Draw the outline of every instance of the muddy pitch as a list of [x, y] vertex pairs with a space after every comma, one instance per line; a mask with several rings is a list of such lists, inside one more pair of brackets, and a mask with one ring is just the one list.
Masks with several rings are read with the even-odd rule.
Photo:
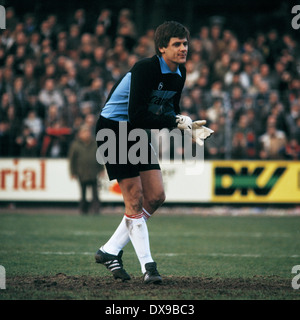
[[214, 298], [237, 299], [247, 297], [251, 299], [280, 299], [284, 298], [286, 292], [292, 292], [290, 281], [276, 276], [255, 276], [251, 278], [221, 278], [199, 277], [181, 277], [171, 276], [163, 277], [163, 283], [159, 285], [152, 284], [148, 285], [144, 284], [141, 277], [134, 277], [129, 281], [123, 282], [114, 280], [109, 274], [107, 277], [85, 276], [87, 275], [72, 276], [60, 273], [52, 276], [22, 276], [8, 277], [6, 281], [7, 293], [10, 299], [98, 299], [106, 300], [123, 299], [170, 299], [174, 300], [179, 299], [216, 299]]

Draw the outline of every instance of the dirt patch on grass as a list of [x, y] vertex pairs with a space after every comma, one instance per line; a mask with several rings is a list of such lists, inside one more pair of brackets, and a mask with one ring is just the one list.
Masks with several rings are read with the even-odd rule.
[[[83, 275], [79, 276], [70, 276], [60, 273], [53, 276], [19, 276], [7, 278], [6, 283], [7, 288], [6, 293], [6, 299], [99, 299], [103, 300], [126, 299], [149, 299], [153, 300], [164, 299], [178, 300], [189, 299], [291, 299], [297, 290], [293, 290], [289, 280], [274, 276], [265, 277], [261, 276], [256, 276], [252, 278], [220, 278], [198, 277], [184, 277], [172, 276], [164, 277], [162, 284], [158, 285], [153, 284], [149, 285], [144, 284], [141, 277], [134, 277], [129, 281], [123, 282], [114, 280], [110, 275], [106, 277], [87, 276]], [[294, 298], [299, 300], [299, 296], [295, 295]]]

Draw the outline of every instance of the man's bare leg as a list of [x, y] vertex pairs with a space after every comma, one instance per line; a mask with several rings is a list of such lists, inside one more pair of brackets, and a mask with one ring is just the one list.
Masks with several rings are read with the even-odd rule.
[[[145, 264], [151, 267], [154, 263], [156, 272], [156, 265], [151, 256], [148, 229], [146, 224], [147, 216], [153, 214], [158, 207], [162, 204], [165, 198], [161, 174], [160, 170], [151, 170], [147, 171], [141, 172], [139, 177], [130, 178], [121, 180], [119, 182], [125, 205], [125, 215], [115, 232], [106, 244], [101, 249], [105, 252], [117, 255], [127, 243], [131, 240], [140, 262], [142, 271], [147, 279]], [[159, 275], [156, 277], [147, 277], [150, 279], [157, 279], [157, 283], [162, 281]]]
[[162, 205], [165, 200], [165, 195], [163, 183], [162, 174], [160, 170], [150, 170], [148, 171], [144, 171], [140, 172], [140, 174], [143, 190], [143, 208], [151, 215]]
[[123, 197], [125, 205], [125, 222], [129, 237], [131, 241], [141, 265], [142, 272], [145, 273], [145, 264], [153, 262], [150, 250], [149, 237], [147, 225], [145, 220], [143, 217], [143, 191], [142, 182], [140, 176], [132, 178], [120, 180], [119, 183]]
[[[147, 221], [150, 216], [161, 206], [165, 199], [162, 176], [160, 170], [150, 170], [146, 171], [140, 172], [140, 177], [130, 178], [130, 180], [124, 183], [120, 183], [119, 181], [122, 192], [126, 195], [124, 200], [127, 215], [134, 214], [139, 214], [141, 208], [140, 204], [140, 188], [142, 187], [143, 204], [142, 209], [144, 219]], [[106, 252], [117, 255], [130, 240], [129, 234], [125, 222], [125, 215], [120, 224], [112, 236], [102, 248]], [[136, 200], [137, 197], [139, 200]]]

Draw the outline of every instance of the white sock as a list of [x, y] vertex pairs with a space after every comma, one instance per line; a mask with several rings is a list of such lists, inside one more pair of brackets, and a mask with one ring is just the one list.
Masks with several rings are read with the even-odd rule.
[[[124, 216], [121, 222], [116, 230], [109, 240], [108, 239], [107, 243], [100, 248], [101, 249], [105, 252], [114, 255], [118, 255], [118, 254], [126, 245], [130, 240], [129, 234], [126, 225], [125, 220], [125, 216]], [[144, 218], [146, 222], [151, 216], [143, 207], [143, 218]]]
[[114, 233], [108, 241], [102, 248], [105, 252], [113, 255], [117, 255], [130, 240], [127, 227], [126, 228], [125, 215], [118, 227]]
[[153, 262], [150, 250], [149, 236], [148, 231], [147, 225], [142, 213], [135, 216], [126, 216], [125, 214], [126, 224], [129, 232], [129, 236], [138, 258], [140, 262], [141, 268], [143, 275], [146, 271], [145, 268], [145, 264], [149, 262]]
[[141, 209], [143, 210], [143, 216], [146, 221], [151, 217], [151, 215], [145, 208]]

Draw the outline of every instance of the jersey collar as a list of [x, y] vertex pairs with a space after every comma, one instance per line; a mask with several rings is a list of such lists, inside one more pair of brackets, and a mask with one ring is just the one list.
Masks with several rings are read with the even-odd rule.
[[169, 67], [165, 61], [162, 56], [158, 56], [158, 57], [160, 64], [161, 71], [163, 74], [172, 73], [176, 73], [180, 76], [182, 76], [180, 71], [179, 66], [178, 66], [176, 71], [174, 72], [171, 71]]

